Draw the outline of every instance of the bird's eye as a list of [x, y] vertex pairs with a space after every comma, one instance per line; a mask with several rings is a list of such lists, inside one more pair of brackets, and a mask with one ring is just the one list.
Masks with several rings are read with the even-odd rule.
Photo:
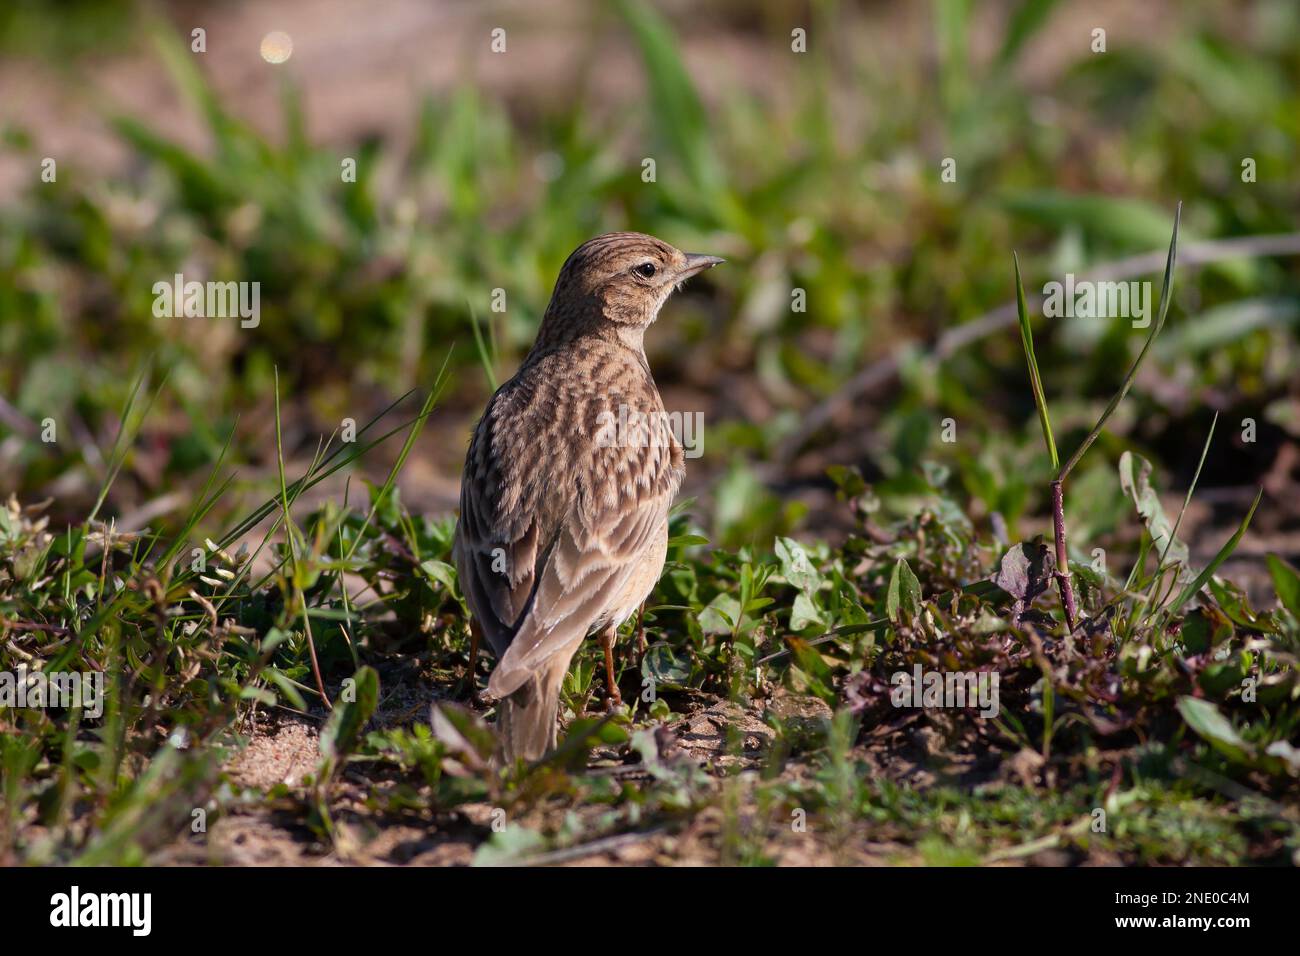
[[654, 276], [656, 272], [656, 267], [653, 263], [647, 262], [639, 265], [634, 268], [634, 272], [645, 278], [650, 278]]

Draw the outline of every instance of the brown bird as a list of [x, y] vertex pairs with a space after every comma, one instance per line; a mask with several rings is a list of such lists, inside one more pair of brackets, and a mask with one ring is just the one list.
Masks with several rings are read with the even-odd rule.
[[683, 475], [683, 449], [670, 427], [644, 352], [643, 335], [670, 294], [688, 278], [723, 261], [718, 257], [684, 253], [654, 237], [637, 233], [609, 233], [582, 244], [563, 264], [534, 345], [517, 373], [495, 393], [475, 429], [464, 466], [454, 552], [461, 587], [472, 615], [472, 656], [481, 632], [498, 659], [487, 689], [498, 700], [498, 733], [506, 760], [536, 759], [555, 746], [559, 692], [571, 659], [589, 633], [601, 634], [611, 701], [621, 702], [614, 680], [612, 650], [617, 628], [641, 606], [659, 579], [666, 558], [669, 510]]

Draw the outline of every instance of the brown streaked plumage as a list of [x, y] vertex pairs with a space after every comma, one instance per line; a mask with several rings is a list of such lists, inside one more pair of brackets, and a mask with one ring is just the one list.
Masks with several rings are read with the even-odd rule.
[[559, 690], [570, 661], [586, 635], [599, 631], [605, 646], [611, 696], [618, 700], [608, 656], [616, 628], [639, 607], [659, 579], [666, 553], [668, 512], [683, 475], [683, 451], [664, 419], [664, 408], [643, 351], [643, 334], [670, 293], [687, 278], [722, 261], [716, 257], [685, 254], [658, 239], [638, 233], [615, 233], [594, 238], [578, 248], [563, 265], [533, 348], [516, 374], [495, 393], [473, 434], [464, 469], [454, 554], [461, 585], [477, 628], [499, 658], [487, 690], [500, 699], [498, 727], [506, 759], [536, 759], [555, 745]]

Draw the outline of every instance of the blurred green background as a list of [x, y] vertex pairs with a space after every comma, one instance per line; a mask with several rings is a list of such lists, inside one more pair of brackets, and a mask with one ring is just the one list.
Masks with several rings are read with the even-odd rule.
[[[1071, 480], [1071, 543], [1083, 550], [1136, 523], [1115, 485], [1113, 460], [1131, 446], [1161, 464], [1160, 487], [1182, 495], [1215, 410], [1223, 416], [1185, 532], [1196, 548], [1216, 548], [1262, 482], [1266, 500], [1234, 562], [1299, 553], [1300, 257], [1281, 254], [1192, 263], [1200, 242], [1294, 232], [1300, 203], [1300, 8], [1294, 2], [1000, 3], [618, 3], [292, 2], [164, 3], [8, 1], [0, 20], [0, 495], [53, 499], [54, 522], [80, 520], [95, 497], [133, 378], [147, 368], [151, 389], [167, 378], [103, 513], [137, 525], [175, 522], [233, 430], [240, 491], [220, 511], [261, 499], [274, 479], [273, 370], [280, 370], [288, 452], [304, 458], [347, 417], [363, 423], [409, 389], [429, 389], [450, 353], [448, 384], [400, 483], [406, 503], [432, 513], [452, 510], [467, 434], [490, 389], [475, 344], [475, 321], [501, 380], [527, 351], [560, 264], [578, 243], [605, 230], [636, 229], [730, 261], [671, 300], [647, 345], [669, 409], [705, 413], [704, 457], [688, 464], [698, 519], [719, 544], [763, 543], [796, 528], [833, 536], [844, 523], [826, 467], [857, 465], [889, 510], [914, 510], [936, 484], [960, 495], [976, 523], [1005, 519], [1012, 539], [1038, 531], [1048, 476], [1017, 333], [1008, 321], [934, 358], [939, 338], [1012, 300], [1012, 249], [1018, 250], [1030, 294], [1052, 279], [1166, 246], [1177, 201], [1182, 200], [1184, 255], [1169, 326], [1106, 437]], [[1126, 320], [1035, 319], [1039, 361], [1062, 445], [1072, 448], [1114, 390], [1145, 335]], [[235, 320], [154, 317], [152, 285], [179, 272], [189, 279], [261, 282], [261, 325], [243, 330]], [[273, 29], [293, 37], [293, 57], [275, 66], [259, 57], [260, 38]], [[866, 391], [842, 393], [856, 373], [887, 362]], [[369, 474], [382, 474], [397, 448], [375, 454]], [[58, 422], [58, 443], [40, 441], [43, 420]], [[391, 413], [395, 423], [418, 408], [418, 395]], [[44, 158], [57, 161], [56, 181], [41, 181]], [[1254, 159], [1255, 182], [1242, 182], [1242, 159]], [[956, 182], [941, 179], [945, 158], [955, 159]], [[505, 290], [506, 311], [493, 312], [493, 289]], [[805, 30], [806, 52], [792, 50], [793, 30]], [[347, 158], [357, 162], [355, 183], [339, 174]]]

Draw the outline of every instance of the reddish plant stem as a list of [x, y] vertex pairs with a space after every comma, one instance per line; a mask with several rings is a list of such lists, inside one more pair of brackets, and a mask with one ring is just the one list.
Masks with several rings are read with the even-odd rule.
[[1067, 625], [1067, 633], [1072, 633], [1077, 625], [1077, 611], [1074, 593], [1069, 572], [1063, 502], [1063, 488], [1061, 480], [1054, 480], [1051, 484], [1056, 568], [1054, 572], [1060, 592]]
[[303, 605], [303, 611], [304, 629], [308, 644], [312, 669], [321, 698], [327, 707], [333, 709], [333, 704], [325, 690], [318, 661], [309, 619], [305, 598], [298, 592]]

